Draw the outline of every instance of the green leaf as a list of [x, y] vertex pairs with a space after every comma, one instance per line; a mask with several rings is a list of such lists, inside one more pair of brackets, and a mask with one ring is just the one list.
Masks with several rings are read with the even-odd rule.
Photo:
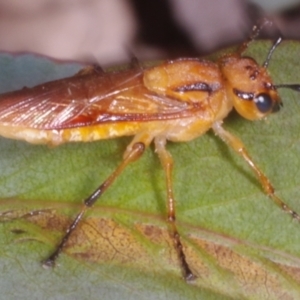
[[[191, 285], [184, 282], [172, 242], [168, 234], [166, 223], [166, 196], [164, 175], [157, 157], [151, 146], [140, 160], [129, 166], [90, 211], [70, 240], [56, 267], [52, 270], [42, 269], [40, 262], [54, 250], [68, 225], [79, 210], [83, 200], [116, 168], [130, 139], [124, 138], [88, 143], [67, 144], [54, 148], [1, 138], [0, 143], [0, 275], [0, 294], [10, 299], [28, 298], [37, 299], [259, 299], [300, 299], [300, 225], [273, 203], [263, 192], [256, 178], [244, 161], [229, 149], [211, 132], [189, 143], [169, 143], [168, 147], [174, 159], [174, 184], [178, 225], [188, 262], [199, 278]], [[300, 213], [299, 191], [300, 181], [300, 95], [294, 91], [280, 90], [284, 106], [280, 112], [263, 121], [251, 122], [243, 119], [233, 112], [225, 121], [224, 127], [239, 137], [245, 144], [250, 154], [276, 187], [276, 192], [287, 204]], [[1, 74], [1, 92], [75, 73], [80, 66], [55, 64], [42, 58], [27, 56], [12, 57], [3, 54], [0, 58]], [[300, 67], [299, 62], [300, 42], [285, 42], [275, 51], [269, 67], [275, 83], [300, 83]], [[261, 64], [264, 60], [271, 44], [267, 42], [254, 42], [246, 53], [256, 58]]]
[[251, 2], [255, 3], [258, 7], [264, 10], [264, 12], [268, 14], [284, 10], [292, 9], [292, 8], [297, 6], [300, 3], [296, 0], [285, 0], [287, 1], [275, 0], [270, 1], [268, 0], [251, 0]]

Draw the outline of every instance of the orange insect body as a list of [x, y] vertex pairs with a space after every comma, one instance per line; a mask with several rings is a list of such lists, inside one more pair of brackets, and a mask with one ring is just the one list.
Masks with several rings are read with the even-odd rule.
[[[266, 92], [271, 93], [275, 106], [278, 102], [278, 94], [272, 87], [271, 80], [264, 69], [248, 58], [241, 58], [233, 55], [222, 58], [217, 64], [202, 60], [184, 60], [168, 61], [159, 66], [144, 70], [139, 69], [113, 73], [102, 73], [92, 69], [87, 72], [81, 72], [73, 77], [6, 94], [0, 97], [0, 134], [9, 138], [22, 139], [32, 143], [47, 143], [57, 145], [65, 142], [80, 141], [90, 141], [127, 135], [146, 134], [153, 138], [158, 135], [165, 136], [167, 140], [178, 141], [189, 141], [209, 130], [214, 122], [224, 119], [234, 106], [245, 117], [249, 119], [262, 118], [272, 110], [262, 113], [254, 107], [253, 102], [242, 100], [231, 91], [233, 87], [241, 91], [251, 93], [254, 89], [258, 93]], [[257, 75], [249, 87], [249, 77], [252, 73]]]
[[32, 143], [44, 143], [56, 145], [66, 142], [85, 141], [92, 141], [129, 135], [135, 135], [124, 154], [123, 160], [114, 172], [88, 197], [84, 201], [84, 205], [68, 229], [60, 244], [50, 257], [44, 261], [44, 266], [52, 266], [87, 209], [91, 207], [120, 174], [128, 164], [138, 159], [143, 153], [145, 148], [154, 140], [156, 150], [165, 172], [167, 189], [167, 203], [168, 223], [182, 269], [184, 278], [188, 281], [195, 277], [191, 267], [187, 263], [181, 239], [176, 226], [175, 205], [172, 183], [172, 158], [165, 146], [167, 140], [176, 141], [188, 141], [200, 136], [210, 129], [245, 160], [257, 176], [266, 194], [278, 205], [295, 219], [300, 220], [300, 216], [277, 197], [269, 180], [255, 164], [241, 141], [222, 127], [222, 121], [234, 107], [242, 117], [250, 120], [261, 119], [273, 112], [278, 111], [281, 103], [276, 88], [285, 86], [300, 91], [300, 85], [274, 85], [266, 69], [272, 53], [281, 40], [279, 38], [272, 48], [264, 65], [260, 66], [252, 59], [241, 55], [248, 43], [243, 44], [239, 52], [221, 57], [216, 63], [204, 60], [192, 59], [183, 59], [168, 61], [157, 66], [145, 69], [137, 68], [111, 73], [105, 73], [97, 68], [87, 68], [72, 77], [43, 84], [33, 88], [27, 88], [0, 96], [0, 135], [10, 138], [25, 140]]

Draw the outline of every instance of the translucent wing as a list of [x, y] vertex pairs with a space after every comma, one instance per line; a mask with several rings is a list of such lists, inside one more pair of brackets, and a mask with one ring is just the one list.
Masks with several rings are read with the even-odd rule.
[[4, 94], [0, 96], [0, 125], [9, 126], [13, 126], [40, 129], [61, 129], [88, 126], [109, 122], [162, 120], [175, 118], [181, 113], [189, 109], [190, 105], [188, 103], [162, 96], [148, 90], [143, 83], [143, 70], [126, 70], [126, 71], [111, 73], [101, 73], [95, 71], [87, 72], [82, 72], [72, 77], [60, 80], [50, 82], [31, 88], [25, 88], [15, 92]]

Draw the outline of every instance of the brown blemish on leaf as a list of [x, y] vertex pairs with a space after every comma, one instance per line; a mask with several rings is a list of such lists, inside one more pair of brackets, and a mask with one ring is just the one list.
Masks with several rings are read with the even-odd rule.
[[[183, 247], [189, 264], [198, 278], [195, 284], [230, 295], [249, 296], [255, 296], [259, 295], [261, 299], [281, 297], [281, 299], [293, 299], [287, 291], [288, 281], [296, 286], [300, 284], [300, 268], [277, 263], [257, 254], [251, 256], [251, 251], [244, 251], [237, 247], [245, 244], [234, 242], [227, 237], [227, 243], [223, 244], [216, 238], [216, 242], [212, 240], [193, 236], [189, 238], [182, 238]], [[65, 253], [77, 259], [87, 262], [102, 264], [116, 264], [149, 272], [166, 273], [170, 272], [177, 276], [181, 276], [178, 258], [166, 225], [146, 224], [139, 222], [130, 222], [126, 225], [121, 222], [108, 217], [90, 217], [85, 219], [71, 237], [65, 249]], [[16, 216], [39, 227], [40, 231], [36, 230], [34, 234], [40, 234], [47, 237], [54, 247], [71, 221], [71, 219], [52, 210], [46, 210], [20, 214], [9, 213], [4, 217], [7, 222], [9, 215], [15, 220]], [[38, 236], [29, 238], [41, 241], [46, 240]]]
[[290, 276], [295, 279], [296, 282], [300, 284], [300, 268], [298, 267], [294, 267], [281, 264], [278, 264], [278, 267], [284, 272]]
[[65, 217], [59, 214], [54, 210], [37, 210], [32, 213], [24, 215], [23, 218], [26, 219], [31, 222], [34, 223], [38, 224], [41, 228], [46, 229], [52, 231], [64, 231], [67, 227], [69, 223], [69, 220]]
[[[213, 259], [220, 268], [232, 276], [231, 282], [234, 284], [235, 288], [237, 288], [247, 295], [260, 295], [262, 299], [276, 299], [280, 294], [280, 299], [293, 299], [287, 293], [283, 293], [286, 284], [285, 279], [281, 276], [284, 272], [282, 274], [278, 273], [278, 268], [280, 265], [266, 259], [258, 256], [243, 255], [237, 252], [232, 248], [199, 239], [193, 239], [193, 242]], [[290, 278], [287, 280], [291, 282], [295, 281], [295, 285], [300, 284], [299, 276], [300, 268], [288, 268]], [[198, 257], [193, 256], [197, 260], [191, 263], [197, 264]], [[285, 269], [281, 265], [282, 270]]]
[[90, 218], [87, 222], [83, 222], [80, 227], [72, 237], [68, 243], [66, 251], [70, 254], [78, 258], [79, 258], [94, 262], [110, 262], [126, 264], [136, 262], [134, 261], [144, 262], [148, 261], [145, 249], [136, 239], [130, 230], [111, 219], [98, 219]]

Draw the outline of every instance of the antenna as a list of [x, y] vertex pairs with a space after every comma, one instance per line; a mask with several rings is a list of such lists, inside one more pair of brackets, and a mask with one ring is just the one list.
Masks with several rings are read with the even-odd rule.
[[265, 61], [263, 65], [264, 68], [267, 68], [269, 64], [271, 57], [273, 54], [273, 53], [277, 47], [281, 42], [282, 41], [282, 37], [279, 37], [274, 43], [270, 50], [269, 51], [269, 52]]
[[279, 85], [274, 85], [276, 89], [277, 88], [288, 88], [294, 90], [298, 92], [300, 92], [300, 84], [277, 84]]
[[238, 50], [238, 53], [241, 55], [248, 47], [251, 42], [256, 39], [256, 38], [259, 34], [262, 29], [267, 25], [271, 25], [272, 23], [272, 21], [266, 18], [263, 18], [258, 24], [253, 26], [251, 35], [250, 36], [240, 47]]

